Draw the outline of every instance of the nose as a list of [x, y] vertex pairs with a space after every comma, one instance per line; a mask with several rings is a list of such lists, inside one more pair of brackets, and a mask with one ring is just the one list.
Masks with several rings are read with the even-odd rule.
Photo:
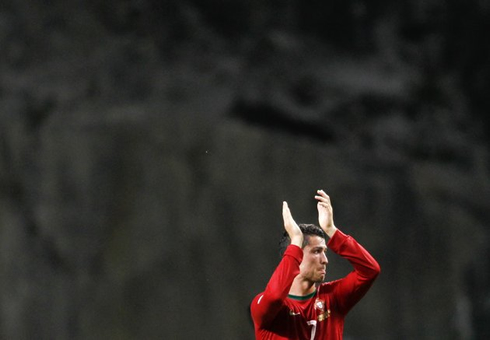
[[321, 262], [323, 264], [328, 264], [328, 259], [325, 253], [322, 253]]

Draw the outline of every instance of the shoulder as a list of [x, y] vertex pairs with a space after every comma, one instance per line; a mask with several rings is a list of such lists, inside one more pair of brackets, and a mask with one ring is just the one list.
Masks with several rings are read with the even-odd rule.
[[260, 292], [262, 293], [257, 294], [252, 300], [251, 304], [253, 305], [255, 304], [259, 304], [264, 295], [264, 292]]
[[340, 279], [336, 280], [327, 282], [324, 282], [319, 285], [318, 290], [320, 294], [328, 294], [333, 292], [338, 284], [344, 279]]
[[255, 296], [250, 304], [251, 307], [254, 306], [260, 305], [264, 296], [265, 292], [260, 292], [259, 294], [255, 295]]

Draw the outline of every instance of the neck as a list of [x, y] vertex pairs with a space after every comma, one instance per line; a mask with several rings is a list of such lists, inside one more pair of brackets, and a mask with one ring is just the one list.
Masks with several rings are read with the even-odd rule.
[[313, 293], [315, 291], [316, 287], [315, 283], [311, 281], [302, 279], [299, 275], [294, 279], [289, 292], [290, 295], [303, 296]]

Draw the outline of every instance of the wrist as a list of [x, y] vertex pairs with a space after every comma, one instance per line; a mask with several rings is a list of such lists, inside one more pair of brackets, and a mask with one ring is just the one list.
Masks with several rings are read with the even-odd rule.
[[291, 237], [291, 244], [295, 245], [301, 248], [302, 248], [303, 242], [303, 235], [298, 235]]
[[324, 228], [323, 229], [325, 233], [329, 238], [333, 237], [333, 236], [338, 229], [334, 226], [336, 225], [331, 225], [331, 226]]

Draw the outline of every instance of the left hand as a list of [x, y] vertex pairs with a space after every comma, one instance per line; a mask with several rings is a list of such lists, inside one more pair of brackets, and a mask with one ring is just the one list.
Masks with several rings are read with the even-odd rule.
[[333, 217], [333, 209], [330, 201], [330, 197], [322, 190], [318, 190], [314, 198], [318, 200], [317, 206], [318, 212], [318, 218], [320, 226], [325, 233], [331, 238], [337, 229], [334, 224]]

